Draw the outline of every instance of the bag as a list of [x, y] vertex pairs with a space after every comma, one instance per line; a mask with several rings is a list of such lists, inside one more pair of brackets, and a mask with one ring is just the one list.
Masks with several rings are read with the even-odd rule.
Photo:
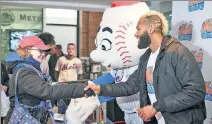
[[65, 114], [67, 107], [63, 99], [62, 99], [58, 101], [58, 113], [61, 114]]
[[[49, 106], [50, 106], [48, 102], [41, 101], [39, 105], [32, 107], [22, 104], [21, 105], [18, 101], [17, 91], [18, 75], [22, 68], [20, 69], [19, 69], [16, 75], [15, 80], [15, 107], [13, 112], [8, 123], [9, 124], [41, 124], [41, 119], [42, 117], [49, 116], [49, 114], [51, 118], [53, 123], [55, 123], [53, 116], [53, 115], [49, 110]], [[33, 67], [32, 68], [37, 72], [39, 71]], [[47, 123], [48, 119], [48, 117], [47, 117], [46, 122], [42, 122], [43, 123]], [[45, 114], [45, 115], [43, 114], [44, 112]], [[26, 66], [28, 67], [27, 64]]]
[[5, 91], [1, 91], [1, 117], [5, 117], [6, 116], [8, 111], [10, 108], [9, 103], [10, 105], [9, 99], [10, 98], [6, 96]]

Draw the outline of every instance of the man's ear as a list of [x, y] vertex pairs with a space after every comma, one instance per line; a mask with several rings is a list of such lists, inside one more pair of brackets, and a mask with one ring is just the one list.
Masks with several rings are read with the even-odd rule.
[[150, 31], [147, 33], [151, 34], [155, 31], [155, 27], [156, 26], [152, 25], [150, 26], [148, 31]]

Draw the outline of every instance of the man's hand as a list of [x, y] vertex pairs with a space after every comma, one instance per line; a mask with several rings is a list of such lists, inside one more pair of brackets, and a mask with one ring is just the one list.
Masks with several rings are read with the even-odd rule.
[[153, 106], [151, 105], [147, 105], [149, 106], [146, 106], [142, 108], [138, 108], [136, 109], [139, 115], [143, 120], [148, 122], [149, 120], [150, 122], [151, 118], [157, 114], [157, 112]]
[[1, 88], [2, 91], [7, 91], [8, 90], [7, 86], [2, 85]]
[[98, 95], [100, 91], [100, 86], [95, 84], [91, 81], [88, 81], [88, 85], [83, 89], [86, 91], [89, 89], [92, 89], [95, 93], [96, 94]]

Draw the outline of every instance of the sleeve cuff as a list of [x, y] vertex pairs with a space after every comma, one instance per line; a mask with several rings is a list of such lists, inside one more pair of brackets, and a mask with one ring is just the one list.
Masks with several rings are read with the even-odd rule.
[[153, 102], [153, 107], [155, 108], [158, 113], [159, 111], [162, 112], [166, 111], [166, 105], [164, 101], [165, 100], [160, 101], [160, 106], [157, 100], [154, 104]]
[[104, 94], [104, 85], [99, 85], [100, 90], [98, 95], [101, 96]]
[[156, 103], [153, 103], [153, 106], [157, 112], [161, 111], [159, 110], [159, 106], [158, 102], [154, 102]]

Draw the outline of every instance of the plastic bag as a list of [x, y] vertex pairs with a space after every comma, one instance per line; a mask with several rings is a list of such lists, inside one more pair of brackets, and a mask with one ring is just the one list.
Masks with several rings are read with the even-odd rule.
[[9, 99], [10, 98], [6, 96], [5, 91], [1, 91], [1, 117], [5, 117], [6, 116], [8, 111], [10, 108], [9, 103], [10, 105]]

